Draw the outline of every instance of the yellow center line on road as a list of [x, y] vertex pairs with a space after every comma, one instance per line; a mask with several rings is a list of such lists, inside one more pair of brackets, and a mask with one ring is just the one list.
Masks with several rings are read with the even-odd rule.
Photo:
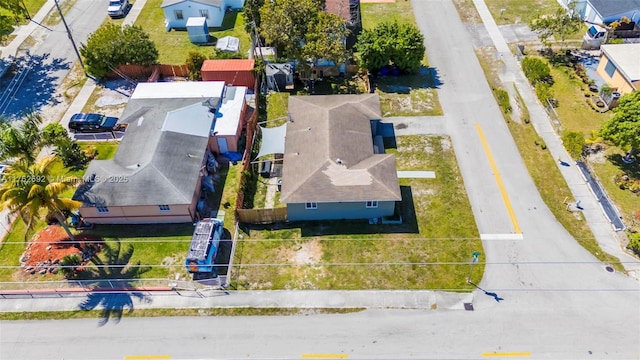
[[335, 354], [329, 354], [314, 353], [310, 354], [302, 354], [301, 358], [306, 359], [344, 359], [348, 358], [348, 354], [337, 353]]
[[135, 360], [154, 359], [171, 359], [171, 355], [136, 355], [134, 356], [125, 356], [124, 360]]
[[513, 225], [515, 233], [521, 234], [522, 232], [517, 220], [511, 204], [507, 193], [496, 165], [487, 141], [484, 134], [480, 124], [476, 124], [476, 129], [480, 138], [483, 147], [495, 177], [498, 186], [504, 202], [508, 213]]
[[532, 354], [529, 352], [503, 352], [499, 353], [482, 353], [483, 358], [484, 357], [528, 357]]

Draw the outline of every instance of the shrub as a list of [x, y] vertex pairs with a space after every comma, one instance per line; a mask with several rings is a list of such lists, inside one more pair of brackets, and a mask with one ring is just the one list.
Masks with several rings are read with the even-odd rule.
[[548, 84], [540, 82], [535, 85], [535, 91], [538, 98], [545, 106], [547, 103], [547, 99], [549, 99], [553, 98], [553, 93], [551, 88]]
[[627, 246], [628, 249], [632, 251], [637, 255], [640, 255], [640, 233], [629, 233], [629, 236], [630, 240], [628, 245]]
[[573, 131], [569, 131], [562, 136], [562, 140], [564, 145], [566, 149], [573, 158], [576, 159], [581, 157], [585, 143], [585, 139], [583, 133]]
[[85, 165], [89, 162], [89, 158], [76, 142], [71, 140], [72, 139], [67, 138], [66, 141], [60, 141], [56, 144], [56, 148], [54, 152], [62, 161], [64, 166], [75, 170], [84, 168]]
[[45, 143], [49, 145], [54, 145], [61, 141], [68, 138], [68, 134], [66, 129], [58, 123], [51, 123], [43, 128], [42, 133], [42, 137]]
[[522, 68], [525, 75], [528, 78], [532, 85], [535, 85], [541, 82], [551, 83], [551, 77], [550, 68], [548, 64], [542, 60], [537, 58], [531, 57], [525, 57], [522, 62]]
[[190, 80], [201, 80], [201, 69], [204, 62], [207, 59], [205, 55], [199, 52], [195, 51], [190, 51], [185, 62], [189, 72], [188, 76]]
[[495, 89], [494, 92], [495, 95], [498, 103], [502, 110], [505, 114], [510, 113], [512, 110], [512, 106], [511, 108], [508, 92], [502, 89]]

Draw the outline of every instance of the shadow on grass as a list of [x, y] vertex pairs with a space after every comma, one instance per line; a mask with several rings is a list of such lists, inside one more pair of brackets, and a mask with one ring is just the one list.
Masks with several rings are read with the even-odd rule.
[[412, 74], [395, 76], [371, 76], [372, 87], [386, 93], [409, 94], [412, 89], [423, 89], [430, 88], [437, 89], [443, 84], [438, 75], [437, 69], [430, 67], [422, 66], [416, 74]]
[[86, 285], [93, 290], [79, 306], [80, 310], [89, 311], [100, 308], [101, 316], [98, 326], [103, 326], [111, 320], [117, 323], [121, 320], [126, 307], [128, 314], [134, 310], [134, 298], [147, 302], [152, 301], [149, 297], [141, 292], [127, 290], [135, 287], [133, 282], [143, 274], [151, 269], [149, 266], [141, 266], [139, 262], [134, 265], [129, 264], [134, 252], [133, 246], [129, 245], [123, 249], [119, 242], [104, 243], [102, 251], [91, 260], [93, 266], [75, 272], [70, 278], [77, 280], [84, 280]]
[[640, 158], [638, 152], [635, 156], [635, 161], [629, 164], [624, 162], [622, 158], [625, 155], [619, 154], [610, 154], [606, 156], [607, 160], [609, 161], [621, 171], [628, 175], [630, 177], [636, 179], [640, 179]]
[[193, 224], [189, 223], [182, 224], [146, 224], [131, 226], [133, 225], [110, 225], [96, 224], [94, 229], [87, 231], [87, 234], [99, 236], [103, 238], [111, 238], [122, 239], [127, 238], [154, 237], [163, 236], [161, 237], [180, 236], [190, 236], [193, 232]]
[[281, 222], [265, 225], [241, 224], [241, 230], [248, 234], [252, 231], [300, 229], [301, 235], [303, 237], [325, 236], [332, 235], [361, 235], [403, 233], [419, 233], [419, 229], [413, 199], [411, 188], [408, 186], [401, 186], [400, 189], [402, 197], [402, 202], [396, 205], [396, 210], [401, 212], [402, 220], [402, 224], [369, 224], [368, 220], [337, 220], [309, 221]]
[[211, 31], [216, 32], [230, 30], [230, 29], [234, 29], [239, 11], [237, 10], [232, 10], [230, 11], [225, 13], [223, 20], [223, 21], [220, 27], [214, 27], [210, 28]]

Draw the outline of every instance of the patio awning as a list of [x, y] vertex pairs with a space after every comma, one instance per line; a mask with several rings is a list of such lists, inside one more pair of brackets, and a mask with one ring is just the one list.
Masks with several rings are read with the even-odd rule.
[[284, 154], [285, 148], [286, 127], [286, 123], [278, 127], [271, 128], [267, 128], [260, 126], [262, 136], [262, 140], [261, 147], [257, 156], [256, 159], [266, 155], [275, 154]]

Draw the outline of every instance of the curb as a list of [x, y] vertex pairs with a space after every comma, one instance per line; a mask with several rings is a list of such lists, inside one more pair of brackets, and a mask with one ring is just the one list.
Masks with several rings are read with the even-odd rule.
[[99, 288], [87, 289], [83, 288], [53, 289], [37, 289], [15, 290], [0, 290], [0, 297], [24, 295], [38, 295], [59, 294], [64, 295], [64, 294], [87, 293], [112, 293], [135, 292], [166, 292], [175, 291], [175, 288], [170, 287], [132, 287], [110, 288]]

